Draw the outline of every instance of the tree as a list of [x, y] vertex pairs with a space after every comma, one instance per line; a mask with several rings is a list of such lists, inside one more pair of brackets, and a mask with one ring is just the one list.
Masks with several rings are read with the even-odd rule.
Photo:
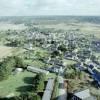
[[17, 56], [14, 56], [14, 59], [16, 63], [15, 67], [19, 67], [24, 68], [26, 67], [23, 61], [23, 59]]
[[62, 52], [66, 52], [67, 50], [65, 45], [61, 45], [58, 47], [58, 51], [59, 50]]
[[8, 77], [11, 73], [13, 68], [14, 65], [15, 67], [15, 63], [14, 59], [11, 58], [13, 57], [9, 57], [5, 59], [4, 60], [1, 64], [0, 67], [0, 81], [8, 78]]
[[52, 57], [60, 56], [60, 55], [59, 51], [53, 51], [51, 54]]
[[45, 79], [46, 76], [44, 74], [40, 73], [36, 75], [33, 82], [34, 86], [34, 91], [40, 92], [43, 91], [44, 87], [44, 83]]

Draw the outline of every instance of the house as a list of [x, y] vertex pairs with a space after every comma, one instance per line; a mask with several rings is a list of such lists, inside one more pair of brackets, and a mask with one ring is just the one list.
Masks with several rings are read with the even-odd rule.
[[63, 73], [64, 69], [63, 66], [54, 65], [53, 67], [48, 68], [48, 72], [49, 71], [56, 73]]
[[88, 70], [91, 74], [92, 77], [99, 87], [100, 85], [100, 69], [99, 69], [91, 64], [88, 68]]
[[99, 72], [100, 72], [100, 68], [94, 63], [90, 63], [89, 65], [88, 63], [88, 71], [92, 74], [94, 74], [93, 70], [94, 71], [95, 70]]
[[75, 64], [75, 68], [80, 71], [82, 71], [86, 70], [86, 67], [83, 67], [85, 66], [80, 63], [76, 63], [78, 64]]
[[65, 52], [64, 57], [65, 59], [69, 59], [67, 58], [71, 59], [73, 55], [71, 54], [73, 53]]
[[33, 44], [31, 43], [27, 44], [25, 44], [24, 47], [25, 49], [32, 50], [33, 48]]
[[93, 74], [94, 65], [90, 64], [88, 67], [88, 69], [89, 73]]
[[72, 100], [96, 100], [96, 98], [92, 96], [91, 95], [89, 89], [84, 90], [79, 92], [74, 93], [74, 97], [73, 95]]
[[98, 51], [100, 52], [100, 40], [95, 40], [97, 41], [92, 41], [91, 46], [93, 50]]
[[47, 63], [52, 65], [56, 65], [63, 66], [63, 63], [61, 59], [57, 58], [56, 59], [54, 58], [49, 57], [49, 58], [44, 60], [46, 64]]
[[99, 88], [100, 86], [100, 72], [95, 69], [93, 71], [92, 77], [97, 84]]

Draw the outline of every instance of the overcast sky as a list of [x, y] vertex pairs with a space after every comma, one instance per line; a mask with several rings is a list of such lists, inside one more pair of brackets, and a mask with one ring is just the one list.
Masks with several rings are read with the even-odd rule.
[[39, 15], [100, 15], [100, 0], [0, 0], [0, 16], [22, 16]]

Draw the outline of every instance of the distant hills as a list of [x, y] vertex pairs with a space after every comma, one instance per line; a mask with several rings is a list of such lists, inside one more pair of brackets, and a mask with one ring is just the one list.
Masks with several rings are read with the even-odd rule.
[[40, 22], [39, 23], [45, 22], [49, 22], [48, 21], [52, 23], [56, 23], [54, 24], [62, 22], [66, 23], [70, 22], [68, 23], [72, 22], [75, 23], [73, 22], [77, 23], [81, 22], [85, 23], [85, 22], [89, 23], [100, 24], [100, 16], [8, 16], [10, 17], [5, 16], [4, 17], [0, 17], [0, 22], [6, 22], [18, 24], [25, 23], [31, 23], [38, 22], [36, 23]]

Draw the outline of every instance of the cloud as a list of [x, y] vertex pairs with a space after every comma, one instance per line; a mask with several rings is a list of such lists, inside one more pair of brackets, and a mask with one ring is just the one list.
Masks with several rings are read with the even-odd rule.
[[12, 16], [12, 15], [14, 16], [19, 15], [17, 16], [30, 15], [100, 15], [100, 0], [0, 0], [0, 15], [3, 16]]

